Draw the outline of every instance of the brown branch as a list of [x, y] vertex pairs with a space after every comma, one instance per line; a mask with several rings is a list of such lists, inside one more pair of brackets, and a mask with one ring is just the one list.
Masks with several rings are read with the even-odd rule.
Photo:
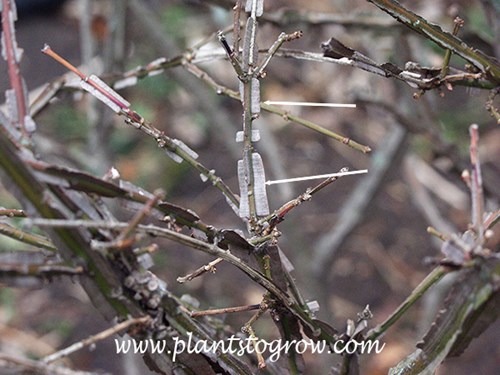
[[17, 217], [26, 217], [26, 212], [25, 214], [24, 210], [18, 209], [0, 209], [0, 216]]
[[[296, 198], [286, 203], [279, 208], [270, 215], [260, 220], [258, 224], [262, 226], [266, 221], [269, 225], [265, 226], [262, 235], [265, 236], [270, 234], [278, 224], [282, 222], [287, 214], [293, 209], [298, 206], [303, 202], [311, 200], [312, 196], [319, 191], [338, 179], [340, 177], [329, 177], [323, 181], [319, 184], [312, 188], [307, 188], [305, 192], [301, 194]], [[347, 172], [349, 168], [343, 168], [339, 170], [339, 173]]]
[[215, 273], [216, 271], [216, 265], [223, 261], [224, 260], [220, 258], [216, 258], [215, 260], [210, 262], [207, 264], [200, 267], [194, 271], [184, 276], [180, 277], [177, 278], [177, 282], [182, 283], [184, 283], [192, 280], [197, 277], [201, 276], [207, 272]]
[[193, 311], [189, 313], [193, 317], [197, 317], [210, 315], [214, 315], [232, 313], [243, 312], [255, 310], [260, 309], [260, 304], [252, 304], [254, 305], [249, 305], [233, 307], [206, 310], [198, 311]]
[[154, 192], [154, 196], [150, 198], [144, 206], [134, 216], [129, 223], [127, 227], [123, 229], [114, 242], [116, 248], [122, 248], [127, 243], [134, 231], [140, 223], [151, 211], [158, 201], [162, 200], [165, 194], [162, 190], [158, 190]]

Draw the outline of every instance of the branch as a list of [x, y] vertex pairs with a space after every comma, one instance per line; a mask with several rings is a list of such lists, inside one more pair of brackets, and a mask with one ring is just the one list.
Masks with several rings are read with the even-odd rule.
[[420, 16], [405, 8], [395, 0], [367, 0], [381, 9], [400, 22], [404, 24], [413, 30], [423, 35], [428, 39], [431, 40], [441, 47], [447, 49], [460, 56], [480, 69], [493, 83], [500, 84], [500, 64], [493, 58], [476, 49], [469, 46], [460, 39], [447, 32], [443, 31], [439, 26], [430, 23]]
[[[331, 343], [335, 343], [335, 338], [323, 328], [318, 325], [307, 312], [303, 309], [302, 305], [277, 286], [263, 274], [250, 266], [236, 256], [229, 250], [225, 250], [214, 244], [210, 244], [203, 241], [181, 233], [165, 228], [152, 225], [138, 225], [137, 230], [154, 236], [166, 238], [194, 249], [222, 259], [238, 268], [249, 277], [268, 291], [271, 295], [279, 300], [283, 305], [287, 309], [294, 315], [319, 338], [321, 338]], [[108, 221], [91, 220], [63, 220], [27, 219], [26, 222], [30, 224], [45, 227], [51, 227], [70, 228], [75, 227], [115, 229], [125, 228], [130, 224], [126, 223], [112, 223]]]
[[20, 209], [0, 209], [0, 216], [6, 216], [11, 218], [14, 217], [26, 217], [26, 215], [24, 211]]
[[147, 325], [151, 323], [151, 316], [144, 316], [146, 317], [132, 318], [118, 324], [95, 335], [89, 337], [73, 344], [66, 348], [58, 351], [52, 354], [45, 357], [41, 360], [44, 363], [48, 364], [57, 360], [58, 360], [86, 347], [92, 345], [124, 330], [134, 325]]
[[57, 249], [51, 241], [45, 237], [31, 233], [29, 233], [4, 223], [0, 223], [0, 234], [2, 234], [9, 237], [28, 244], [51, 251], [56, 251]]
[[447, 273], [445, 267], [439, 266], [426, 276], [424, 280], [420, 283], [397, 309], [382, 323], [367, 333], [366, 340], [376, 340], [379, 338], [395, 323], [405, 314], [407, 310], [417, 302], [429, 288], [435, 284]]
[[[10, 84], [14, 93], [14, 103], [11, 103], [12, 109], [11, 118], [11, 122], [15, 124], [19, 124], [23, 137], [29, 142], [29, 135], [34, 129], [34, 121], [28, 116], [27, 107], [27, 100], [24, 81], [20, 73], [20, 61], [22, 57], [23, 50], [18, 47], [16, 39], [14, 23], [17, 18], [15, 3], [10, 0], [2, 0], [2, 9], [1, 14], [2, 20], [2, 43], [3, 55], [7, 62]], [[7, 101], [9, 101], [9, 96], [7, 92]]]
[[478, 126], [475, 124], [470, 126], [469, 130], [471, 139], [470, 144], [470, 157], [472, 168], [471, 191], [472, 213], [472, 218], [471, 223], [478, 237], [478, 241], [482, 244], [484, 237], [484, 229], [483, 224], [484, 216], [484, 199], [482, 177], [479, 157], [478, 152], [478, 147], [479, 135]]
[[153, 137], [157, 142], [159, 147], [165, 149], [170, 157], [175, 161], [179, 162], [183, 160], [212, 182], [212, 184], [222, 192], [231, 207], [239, 205], [239, 199], [223, 181], [221, 178], [215, 175], [214, 171], [210, 170], [196, 160], [199, 156], [180, 140], [170, 138], [161, 131], [148, 122], [139, 114], [130, 108], [130, 104], [102, 81], [96, 75], [87, 76], [55, 52], [47, 45], [45, 45], [42, 52], [48, 55], [80, 77], [81, 81], [82, 87], [107, 105], [118, 114], [126, 117], [125, 122], [142, 131], [149, 136]]
[[[278, 106], [267, 104], [261, 100], [260, 105], [263, 110], [280, 116], [284, 119], [288, 121], [294, 122], [307, 128], [329, 137], [348, 146], [364, 153], [369, 153], [372, 149], [368, 146], [360, 144], [353, 140], [325, 128], [313, 122], [292, 114]], [[188, 71], [202, 80], [216, 91], [220, 95], [224, 95], [236, 100], [241, 100], [239, 93], [224, 86], [218, 83], [204, 71], [194, 64], [186, 63], [185, 66]]]
[[[276, 55], [282, 57], [317, 62], [326, 62], [346, 66], [353, 66], [371, 73], [386, 77], [392, 77], [400, 80], [406, 83], [412, 87], [418, 87], [427, 90], [438, 87], [442, 83], [450, 82], [456, 85], [475, 87], [483, 89], [491, 89], [497, 86], [495, 83], [481, 78], [483, 77], [483, 73], [471, 73], [454, 70], [453, 74], [447, 76], [441, 81], [433, 77], [430, 78], [422, 77], [422, 74], [404, 70], [397, 67], [390, 63], [378, 64], [370, 59], [371, 61], [354, 59], [346, 57], [341, 57], [335, 58], [324, 54], [312, 52], [286, 49], [281, 49]], [[421, 69], [425, 71], [426, 67]]]
[[[297, 207], [304, 202], [311, 200], [312, 196], [330, 184], [338, 179], [339, 177], [332, 176], [326, 179], [319, 184], [312, 188], [307, 188], [305, 192], [301, 194], [296, 198], [286, 203], [267, 217], [260, 219], [258, 224], [265, 227], [264, 231], [262, 233], [263, 236], [270, 234], [276, 226], [284, 220], [286, 215], [293, 209]], [[342, 168], [338, 173], [343, 173], [348, 171], [348, 168]], [[268, 223], [268, 225], [264, 226], [264, 223]]]

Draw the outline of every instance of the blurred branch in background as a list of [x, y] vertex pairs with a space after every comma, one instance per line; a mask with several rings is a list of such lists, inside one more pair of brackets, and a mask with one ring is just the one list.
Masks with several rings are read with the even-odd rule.
[[360, 223], [363, 219], [368, 206], [372, 201], [384, 182], [386, 176], [392, 168], [397, 169], [400, 165], [394, 161], [401, 159], [401, 154], [406, 148], [406, 131], [400, 126], [395, 124], [391, 128], [387, 137], [382, 141], [383, 143], [372, 156], [369, 175], [360, 183], [349, 197], [347, 201], [343, 203], [342, 208], [338, 216], [337, 223], [333, 228], [331, 232], [325, 234], [319, 239], [314, 247], [314, 251], [313, 260], [311, 264], [313, 273], [319, 274], [325, 277], [330, 273], [331, 266], [334, 260], [336, 252], [342, 245], [345, 240], [349, 235]]

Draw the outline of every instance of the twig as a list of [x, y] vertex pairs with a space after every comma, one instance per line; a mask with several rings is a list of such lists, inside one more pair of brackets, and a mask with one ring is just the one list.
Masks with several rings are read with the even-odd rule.
[[[313, 122], [292, 114], [278, 106], [271, 105], [261, 101], [260, 105], [262, 110], [276, 114], [287, 120], [306, 127], [319, 133], [327, 136], [346, 145], [364, 153], [369, 153], [372, 149], [368, 146], [360, 144], [347, 137], [341, 135], [327, 129]], [[219, 84], [205, 72], [195, 65], [187, 62], [184, 66], [185, 66], [188, 71], [197, 77], [201, 79], [216, 91], [218, 94], [225, 95], [236, 100], [240, 100], [240, 96], [237, 92]]]
[[399, 307], [382, 323], [368, 332], [366, 339], [367, 341], [376, 340], [382, 336], [395, 322], [399, 320], [412, 305], [419, 300], [422, 296], [431, 286], [435, 284], [447, 273], [444, 267], [439, 266], [426, 276], [424, 280], [419, 284]]
[[481, 69], [493, 82], [500, 83], [500, 64], [493, 59], [482, 52], [469, 46], [460, 39], [444, 31], [438, 26], [430, 23], [420, 16], [410, 11], [394, 0], [367, 0], [386, 12], [394, 18], [434, 42], [442, 48], [450, 50]]
[[500, 124], [500, 113], [498, 107], [495, 106], [494, 101], [494, 100], [496, 96], [500, 92], [500, 88], [496, 88], [492, 90], [491, 90], [485, 105], [485, 108], [489, 111], [491, 115], [496, 121], [499, 126]]
[[[263, 276], [263, 275], [244, 263], [230, 252], [222, 249], [217, 246], [177, 232], [169, 229], [152, 225], [145, 225], [139, 224], [136, 229], [141, 232], [150, 234], [161, 237], [167, 238], [197, 250], [213, 255], [217, 256], [241, 269], [253, 279], [277, 296], [288, 306], [292, 302], [288, 296]], [[104, 220], [98, 220], [40, 219], [37, 218], [33, 219], [25, 219], [26, 225], [34, 225], [42, 227], [71, 228], [92, 228], [115, 229], [120, 229], [128, 227], [130, 223], [122, 222], [112, 222]]]
[[255, 304], [253, 305], [249, 305], [233, 307], [214, 309], [199, 311], [193, 311], [189, 313], [193, 317], [197, 317], [210, 315], [214, 315], [232, 313], [243, 312], [255, 310], [260, 309], [260, 304]]
[[483, 225], [486, 230], [488, 230], [494, 227], [500, 220], [500, 210], [496, 210], [496, 211], [489, 214], [486, 218]]
[[243, 77], [247, 74], [243, 71], [243, 69], [238, 59], [238, 55], [236, 54], [235, 50], [232, 50], [227, 41], [225, 36], [222, 32], [218, 32], [218, 37], [219, 41], [223, 47], [236, 73], [237, 73], [238, 77]]
[[0, 275], [12, 277], [21, 276], [34, 276], [44, 278], [48, 278], [56, 276], [69, 275], [69, 276], [76, 275], [81, 275], [84, 271], [83, 267], [69, 267], [64, 265], [52, 264], [28, 264], [22, 263], [18, 264], [8, 263], [0, 263]]
[[[286, 214], [299, 205], [304, 202], [311, 200], [312, 196], [319, 191], [331, 183], [335, 181], [343, 174], [348, 171], [348, 168], [342, 168], [339, 172], [339, 174], [335, 174], [334, 176], [330, 176], [323, 181], [319, 184], [312, 188], [307, 188], [305, 192], [300, 195], [296, 198], [286, 203], [267, 217], [263, 218], [259, 221], [259, 225], [264, 227], [263, 235], [270, 234], [277, 224], [283, 221]], [[267, 222], [269, 224], [267, 227], [262, 225]]]
[[[141, 189], [126, 181], [120, 180], [121, 187], [118, 187], [103, 180], [79, 171], [60, 167], [39, 161], [29, 160], [24, 160], [25, 163], [35, 170], [49, 176], [54, 176], [70, 181], [71, 189], [113, 198], [123, 199], [130, 202], [135, 202], [142, 205], [146, 204], [152, 195], [143, 193]], [[155, 208], [164, 214], [173, 216], [177, 224], [197, 229], [208, 235], [212, 235], [217, 231], [214, 227], [204, 223], [195, 213], [190, 212], [168, 202], [162, 201], [157, 204]], [[188, 213], [187, 217], [182, 214]]]
[[193, 279], [202, 275], [207, 272], [210, 272], [215, 273], [216, 269], [216, 265], [223, 261], [223, 259], [219, 258], [218, 258], [200, 267], [194, 271], [184, 276], [180, 277], [177, 278], [177, 282], [182, 283], [184, 283], [193, 280]]
[[149, 214], [158, 201], [163, 199], [165, 194], [162, 190], [158, 190], [154, 192], [154, 196], [150, 198], [143, 208], [136, 213], [129, 223], [127, 227], [123, 229], [114, 242], [117, 248], [122, 248], [127, 242], [127, 241], [131, 236], [133, 232], [144, 218]]
[[151, 321], [151, 316], [143, 316], [145, 317], [134, 318], [127, 320], [101, 332], [71, 345], [64, 349], [58, 351], [52, 354], [45, 357], [41, 360], [44, 363], [48, 364], [55, 361], [59, 359], [67, 356], [83, 348], [89, 346], [105, 339], [128, 328], [133, 325], [148, 325]]
[[22, 135], [25, 140], [29, 142], [30, 133], [35, 129], [29, 129], [26, 121], [33, 121], [31, 118], [27, 119], [28, 114], [27, 107], [27, 100], [24, 81], [20, 73], [20, 61], [22, 56], [23, 50], [18, 47], [15, 34], [14, 22], [16, 21], [15, 16], [15, 3], [10, 0], [2, 0], [2, 5], [1, 18], [3, 35], [2, 36], [2, 45], [3, 53], [8, 65], [8, 71], [10, 83], [15, 95], [15, 103], [11, 103], [15, 109], [15, 116], [10, 119], [13, 124], [19, 124]]
[[477, 124], [472, 124], [469, 129], [471, 141], [470, 142], [470, 157], [472, 168], [471, 190], [472, 214], [472, 225], [478, 237], [479, 244], [483, 242], [484, 236], [483, 216], [484, 214], [484, 200], [483, 187], [480, 163], [478, 152], [478, 147], [479, 133]]
[[269, 298], [269, 294], [267, 292], [262, 302], [258, 305], [258, 310], [249, 320], [242, 328], [242, 332], [248, 333], [252, 339], [252, 343], [254, 347], [258, 361], [258, 365], [259, 369], [266, 368], [265, 360], [262, 355], [262, 354], [258, 349], [257, 343], [258, 339], [256, 336], [252, 326], [268, 309], [269, 307], [267, 303], [267, 299]]
[[[0, 167], [3, 171], [2, 176], [2, 183], [9, 189], [24, 208], [29, 210], [28, 214], [32, 216], [37, 215], [48, 218], [66, 219], [70, 207], [74, 209], [82, 204], [87, 205], [91, 202], [81, 199], [76, 203], [65, 193], [64, 189], [58, 189], [55, 193], [51, 193], [46, 185], [35, 176], [34, 172], [19, 155], [19, 151], [6, 135], [0, 131]], [[89, 246], [89, 234], [77, 229], [56, 228], [50, 231], [52, 238], [57, 244], [58, 251], [66, 261], [72, 261], [77, 257], [85, 266], [86, 270], [92, 277], [83, 276], [81, 283], [87, 294], [101, 312], [108, 317], [113, 314], [120, 316], [125, 316], [135, 310], [135, 308], [114, 297], [110, 296], [110, 290], [120, 285], [118, 277], [109, 264], [103, 261], [102, 256], [91, 250]]]
[[26, 217], [26, 213], [21, 209], [0, 209], [0, 216], [17, 217]]
[[[176, 278], [178, 283], [184, 283], [192, 280], [197, 277], [201, 276], [207, 272], [216, 273], [216, 265], [222, 262], [224, 260], [221, 258], [217, 258], [207, 264], [200, 267], [194, 271], [184, 276]], [[253, 238], [249, 240], [250, 244], [257, 246], [266, 242], [273, 238], [272, 233], [267, 235], [262, 235], [258, 237]]]
[[260, 369], [262, 369], [266, 367], [265, 359], [259, 349], [258, 344], [257, 346], [258, 338], [253, 329], [250, 325], [247, 326], [245, 326], [246, 331], [249, 335], [257, 357], [259, 370]]
[[[258, 204], [255, 191], [259, 188], [256, 183], [254, 156], [261, 157], [254, 153], [253, 122], [258, 117], [260, 110], [260, 85], [259, 76], [255, 75], [255, 71], [258, 61], [256, 39], [258, 23], [257, 22], [257, 7], [259, 0], [250, 0], [251, 7], [250, 14], [247, 20], [244, 38], [242, 59], [243, 75], [237, 75], [240, 81], [241, 101], [243, 109], [243, 159], [238, 162], [238, 175], [240, 191], [240, 210], [239, 215], [251, 224], [256, 220], [258, 213]], [[265, 201], [264, 204], [267, 205], [267, 197], [263, 197]]]
[[347, 57], [337, 58], [328, 57], [321, 53], [284, 49], [282, 49], [276, 53], [276, 56], [316, 62], [326, 62], [346, 66], [352, 66], [369, 72], [378, 75], [385, 77], [392, 77], [402, 81], [413, 87], [417, 87], [426, 90], [434, 89], [444, 83], [449, 82], [459, 85], [484, 89], [492, 89], [496, 87], [496, 83], [483, 79], [484, 73], [472, 73], [454, 70], [454, 74], [446, 76], [444, 80], [440, 80], [435, 77], [427, 78], [421, 78], [421, 74], [416, 74], [410, 71], [402, 70], [399, 74], [391, 73], [382, 65], [373, 62], [369, 63], [366, 61], [358, 61]]
[[278, 38], [269, 49], [266, 55], [261, 63], [255, 72], [255, 76], [259, 77], [263, 74], [265, 69], [271, 60], [278, 51], [283, 44], [290, 41], [301, 38], [303, 34], [302, 31], [296, 31], [290, 34], [281, 33]]
[[260, 310], [255, 313], [243, 327], [242, 330], [248, 332], [248, 328], [252, 326], [268, 309], [269, 307], [267, 304], [266, 300], [268, 297], [268, 295], [266, 295], [263, 300], [260, 304], [256, 305], [255, 306]]
[[0, 233], [11, 238], [18, 240], [18, 241], [51, 251], [56, 251], [57, 249], [51, 241], [45, 237], [31, 233], [29, 233], [4, 223], [0, 223]]
[[[156, 139], [159, 147], [166, 149], [171, 157], [178, 161], [184, 160], [185, 161], [212, 182], [214, 186], [220, 190], [231, 204], [238, 206], [239, 200], [226, 184], [210, 170], [195, 159], [199, 156], [181, 141], [169, 137], [149, 123], [140, 115], [129, 107], [129, 103], [98, 78], [92, 75], [88, 77], [67, 61], [55, 52], [46, 44], [42, 51], [79, 76], [82, 81], [82, 86], [111, 108], [117, 113], [125, 116], [127, 123]], [[176, 159], [175, 155], [180, 158]]]
[[279, 115], [286, 120], [294, 122], [298, 124], [306, 127], [319, 133], [327, 136], [352, 148], [362, 152], [367, 153], [371, 152], [371, 148], [367, 145], [363, 145], [347, 137], [341, 135], [325, 128], [313, 122], [292, 114], [285, 110], [279, 107], [271, 105], [266, 104], [261, 102], [261, 108], [266, 111], [272, 113]]
[[443, 241], [446, 241], [450, 238], [444, 234], [440, 232], [433, 227], [429, 226], [427, 229], [427, 232], [432, 235], [438, 238]]
[[[441, 74], [440, 75], [441, 79], [444, 79], [448, 73], [449, 67], [449, 63], [451, 58], [452, 52], [450, 49], [447, 49], [443, 60], [443, 66], [441, 70]], [[458, 17], [457, 16], [454, 20], [454, 27], [452, 33], [453, 36], [457, 36], [458, 34], [459, 29], [464, 26], [464, 20]]]
[[233, 53], [237, 59], [239, 58], [241, 37], [241, 22], [240, 24], [242, 5], [242, 0], [236, 0], [236, 4], [233, 8]]

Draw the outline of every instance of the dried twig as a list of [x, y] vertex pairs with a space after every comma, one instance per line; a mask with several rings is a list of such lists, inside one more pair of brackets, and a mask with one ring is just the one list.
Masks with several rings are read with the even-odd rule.
[[18, 209], [0, 209], [0, 216], [15, 217], [26, 217], [26, 212], [25, 214], [24, 210]]
[[222, 258], [218, 258], [200, 267], [194, 271], [184, 276], [180, 277], [177, 278], [177, 282], [182, 283], [184, 283], [192, 280], [197, 277], [201, 276], [207, 272], [215, 273], [216, 269], [216, 265], [223, 261], [223, 259]]
[[244, 312], [249, 311], [256, 310], [260, 308], [260, 304], [255, 304], [253, 305], [249, 305], [233, 307], [206, 310], [198, 311], [193, 311], [189, 314], [193, 317], [197, 317], [210, 315], [214, 315], [231, 313]]
[[148, 201], [144, 207], [136, 213], [129, 223], [129, 225], [121, 231], [121, 232], [113, 243], [115, 248], [121, 248], [126, 247], [129, 242], [128, 240], [131, 238], [134, 231], [143, 219], [151, 212], [152, 208], [156, 205], [158, 201], [163, 199], [165, 194], [162, 190], [157, 190], [152, 198], [148, 200]]
[[45, 357], [41, 360], [43, 363], [48, 364], [67, 356], [81, 349], [94, 344], [107, 338], [134, 325], [148, 325], [151, 321], [151, 317], [145, 316], [146, 317], [133, 318], [129, 319], [103, 331], [95, 335], [89, 337], [71, 345], [69, 347], [65, 348]]
[[[259, 220], [258, 224], [264, 228], [262, 235], [270, 234], [277, 225], [284, 220], [285, 216], [293, 209], [298, 206], [303, 202], [311, 200], [312, 196], [319, 191], [330, 184], [338, 179], [339, 177], [334, 176], [326, 179], [319, 184], [312, 188], [307, 188], [305, 192], [301, 194], [296, 198], [282, 205], [279, 209], [275, 210], [272, 214], [266, 217]], [[343, 173], [348, 171], [348, 168], [342, 168], [338, 173]], [[265, 222], [268, 225], [264, 225]]]

